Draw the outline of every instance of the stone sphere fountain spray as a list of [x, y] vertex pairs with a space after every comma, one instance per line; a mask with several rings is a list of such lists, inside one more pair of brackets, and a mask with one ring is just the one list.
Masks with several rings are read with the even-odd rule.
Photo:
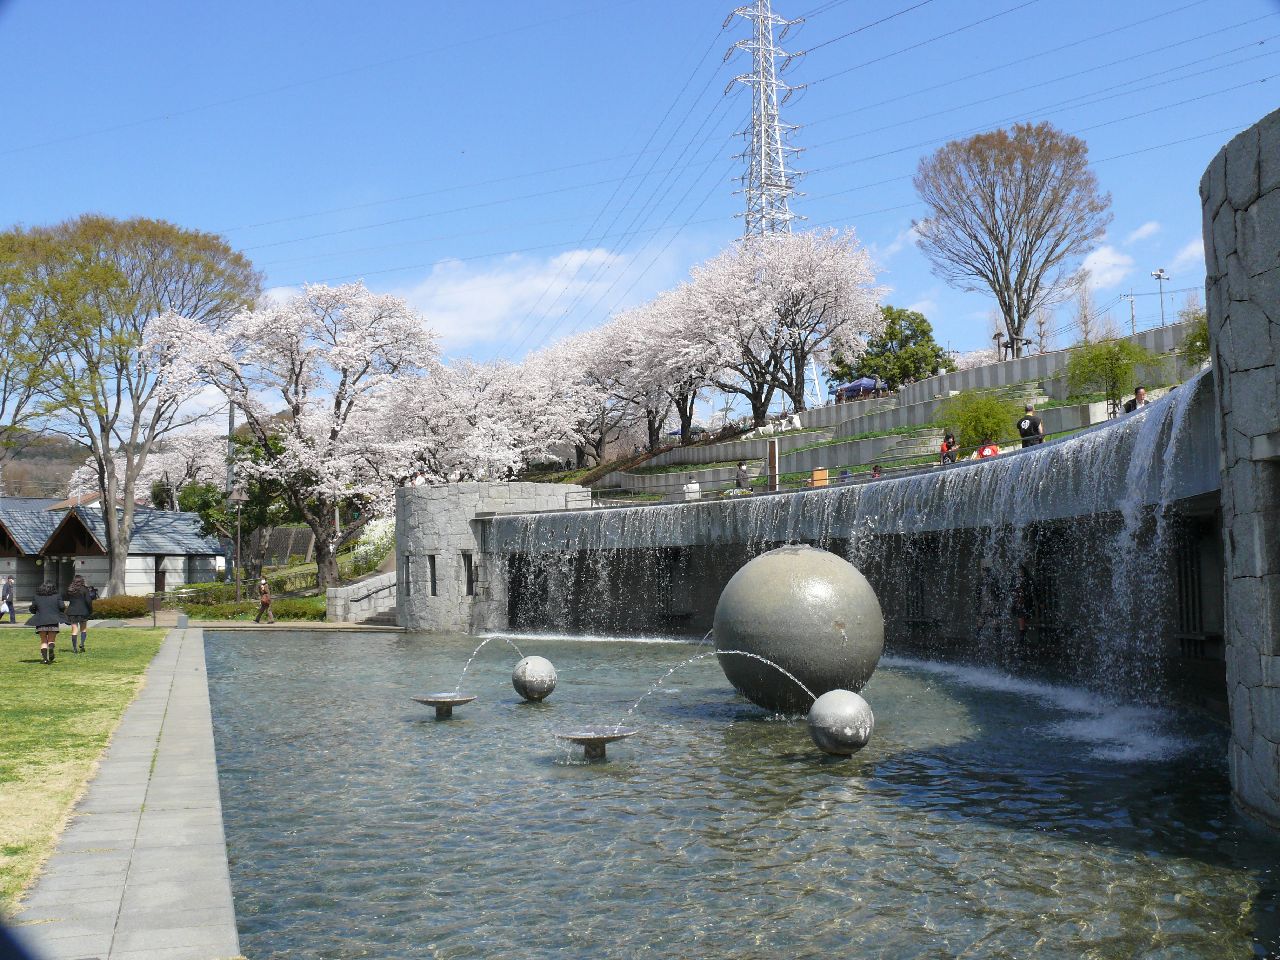
[[884, 617], [871, 585], [855, 567], [838, 556], [808, 545], [781, 547], [758, 556], [739, 569], [722, 591], [714, 616], [714, 638], [721, 666], [729, 682], [748, 699], [767, 710], [784, 713], [805, 713], [814, 701], [784, 673], [748, 656], [728, 655], [728, 651], [743, 651], [764, 658], [793, 675], [818, 696], [833, 690], [860, 691], [872, 675], [883, 651]]
[[521, 697], [530, 702], [540, 702], [552, 693], [556, 686], [557, 674], [553, 664], [545, 658], [538, 656], [526, 656], [518, 662], [512, 674], [512, 684]]

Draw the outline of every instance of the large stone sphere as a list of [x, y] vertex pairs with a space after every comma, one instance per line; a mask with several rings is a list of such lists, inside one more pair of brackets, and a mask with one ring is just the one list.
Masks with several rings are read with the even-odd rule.
[[845, 756], [851, 755], [866, 746], [873, 732], [875, 723], [874, 713], [866, 700], [856, 693], [846, 690], [831, 690], [821, 695], [814, 702], [808, 713], [808, 725], [813, 742], [824, 752], [832, 755]]
[[539, 702], [551, 694], [555, 687], [557, 679], [555, 668], [549, 660], [539, 656], [527, 656], [518, 662], [512, 674], [512, 682], [515, 689], [526, 701]]
[[724, 651], [742, 651], [763, 657], [796, 676], [816, 697], [833, 689], [861, 690], [873, 673], [883, 650], [884, 622], [880, 604], [865, 577], [852, 564], [826, 551], [802, 545], [778, 548], [758, 556], [742, 567], [723, 589], [714, 616], [714, 638], [720, 664], [732, 686], [754, 703], [775, 712], [796, 713], [807, 711], [813, 700], [793, 681], [763, 662]]

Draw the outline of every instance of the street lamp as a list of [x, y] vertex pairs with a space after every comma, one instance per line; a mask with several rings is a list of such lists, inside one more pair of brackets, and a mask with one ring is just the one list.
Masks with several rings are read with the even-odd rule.
[[241, 580], [239, 574], [241, 563], [241, 511], [243, 504], [247, 502], [249, 498], [243, 487], [237, 486], [232, 488], [227, 500], [235, 507], [236, 517], [235, 554], [232, 575], [235, 582], [235, 600], [238, 604], [242, 600], [241, 587]]
[[1161, 327], [1165, 326], [1165, 317], [1163, 295], [1163, 282], [1170, 279], [1169, 275], [1165, 272], [1164, 268], [1160, 268], [1150, 274], [1158, 281], [1161, 313]]

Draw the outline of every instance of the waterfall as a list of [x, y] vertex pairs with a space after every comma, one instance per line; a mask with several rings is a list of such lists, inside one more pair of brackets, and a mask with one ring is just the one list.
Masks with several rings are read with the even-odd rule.
[[[678, 596], [694, 626], [708, 620], [723, 582], [748, 558], [782, 543], [805, 542], [839, 553], [863, 570], [880, 596], [889, 626], [889, 641], [989, 662], [1052, 655], [1065, 662], [1078, 662], [1087, 679], [1131, 691], [1153, 692], [1151, 661], [1157, 660], [1171, 610], [1171, 552], [1179, 530], [1174, 503], [1217, 489], [1218, 465], [1209, 409], [1213, 398], [1210, 378], [1204, 372], [1142, 410], [1067, 437], [984, 461], [964, 462], [864, 484], [706, 502], [506, 516], [491, 520], [490, 548], [510, 557], [514, 624], [579, 630], [589, 626], [623, 630], [686, 613], [672, 608]], [[1018, 613], [1035, 629], [1017, 630]], [[1023, 643], [1034, 632], [1034, 650]]]

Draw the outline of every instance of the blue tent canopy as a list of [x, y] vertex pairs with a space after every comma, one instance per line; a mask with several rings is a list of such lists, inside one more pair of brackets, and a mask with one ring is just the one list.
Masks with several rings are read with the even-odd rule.
[[882, 379], [864, 376], [846, 384], [831, 387], [831, 392], [838, 395], [843, 394], [856, 394], [887, 389], [887, 384]]

